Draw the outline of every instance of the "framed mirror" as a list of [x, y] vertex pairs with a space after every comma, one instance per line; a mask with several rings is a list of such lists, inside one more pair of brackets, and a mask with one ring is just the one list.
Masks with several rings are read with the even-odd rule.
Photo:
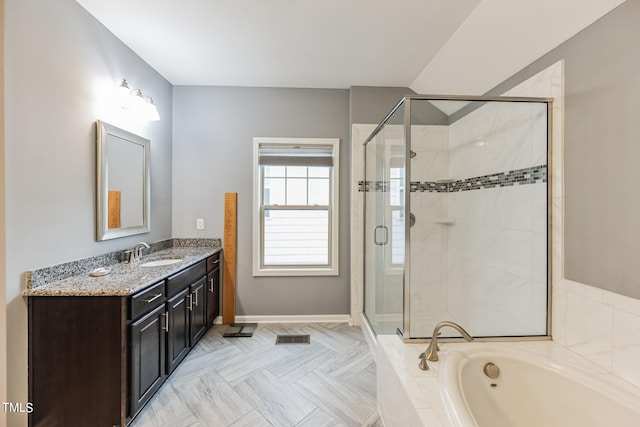
[[96, 124], [97, 130], [96, 134], [97, 148], [96, 155], [96, 203], [97, 207], [96, 234], [96, 240], [101, 241], [149, 232], [150, 228], [150, 141], [139, 136], [98, 120]]

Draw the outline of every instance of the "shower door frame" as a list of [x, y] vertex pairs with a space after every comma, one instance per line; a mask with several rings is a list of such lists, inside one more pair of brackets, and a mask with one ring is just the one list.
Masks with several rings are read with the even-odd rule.
[[[367, 170], [367, 155], [366, 151], [368, 143], [374, 139], [382, 129], [386, 126], [387, 122], [403, 104], [404, 98], [394, 106], [394, 107], [376, 127], [362, 144], [363, 176], [363, 181], [366, 188]], [[372, 321], [366, 316], [366, 285], [365, 281], [367, 276], [366, 271], [367, 262], [366, 251], [366, 227], [363, 226], [362, 257], [363, 261], [362, 268], [363, 285], [362, 290], [362, 302], [363, 300], [362, 311], [363, 317], [369, 328], [376, 337], [378, 334], [372, 324]], [[365, 193], [362, 204], [362, 224], [366, 225], [367, 197]], [[406, 266], [403, 263], [402, 274], [402, 286], [404, 295]], [[403, 329], [404, 323], [406, 307], [405, 306], [406, 302], [403, 294], [402, 301], [402, 307]], [[406, 110], [403, 119], [403, 133], [406, 137]], [[406, 186], [407, 179], [406, 166], [405, 167], [405, 196], [409, 191], [409, 187]], [[396, 334], [402, 335], [402, 331], [396, 328]], [[403, 214], [406, 215], [406, 196]], [[406, 250], [406, 226], [405, 228], [405, 252]], [[407, 158], [405, 152], [405, 165], [407, 164], [406, 160]], [[405, 253], [405, 263], [406, 261], [406, 251]], [[405, 226], [408, 221], [405, 220]], [[405, 148], [406, 146], [406, 139], [405, 140]]]
[[[405, 230], [405, 242], [403, 278], [403, 309], [402, 318], [403, 330], [395, 332], [407, 343], [415, 343], [428, 342], [432, 339], [428, 337], [411, 338], [411, 297], [410, 224], [409, 217], [411, 210], [411, 162], [409, 162], [411, 150], [411, 104], [413, 100], [433, 101], [522, 102], [546, 104], [547, 108], [547, 181], [546, 185], [547, 195], [546, 199], [547, 205], [547, 298], [546, 335], [540, 335], [480, 337], [474, 339], [480, 341], [543, 341], [552, 339], [552, 293], [553, 289], [552, 276], [552, 193], [553, 179], [552, 175], [553, 167], [552, 157], [553, 149], [553, 98], [543, 97], [489, 96], [436, 95], [417, 95], [403, 97], [390, 111], [366, 139], [362, 145], [363, 155], [363, 174], [366, 181], [366, 146], [382, 129], [394, 113], [404, 104], [405, 166], [405, 202], [404, 206]], [[367, 288], [366, 277], [366, 239], [363, 239], [363, 300], [364, 302]], [[363, 199], [363, 236], [366, 236], [365, 222], [365, 215], [367, 204], [365, 195]], [[369, 323], [369, 328], [377, 336], [376, 332], [367, 316], [364, 304], [362, 310], [364, 320]], [[439, 338], [439, 342], [458, 342], [463, 339], [459, 338]]]

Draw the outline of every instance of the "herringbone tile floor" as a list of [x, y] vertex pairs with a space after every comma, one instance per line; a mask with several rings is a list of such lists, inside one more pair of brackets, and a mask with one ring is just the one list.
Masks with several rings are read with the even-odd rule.
[[[298, 426], [302, 427], [331, 426], [374, 426], [379, 424], [376, 406], [376, 367], [360, 329], [343, 324], [324, 323], [320, 324], [260, 324], [251, 338], [222, 338], [227, 326], [217, 325], [211, 328], [133, 422], [130, 427], [223, 427]], [[310, 334], [311, 344], [275, 345], [276, 334]]]

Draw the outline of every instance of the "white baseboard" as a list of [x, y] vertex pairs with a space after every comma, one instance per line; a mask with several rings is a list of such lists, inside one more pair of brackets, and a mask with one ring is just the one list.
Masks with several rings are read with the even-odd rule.
[[[346, 314], [341, 315], [235, 315], [235, 323], [345, 323], [352, 324], [350, 315]], [[220, 316], [215, 319], [215, 324], [222, 324], [222, 319]]]

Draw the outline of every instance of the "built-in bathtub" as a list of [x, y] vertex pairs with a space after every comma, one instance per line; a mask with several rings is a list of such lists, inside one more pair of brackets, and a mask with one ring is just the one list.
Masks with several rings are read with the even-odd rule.
[[456, 427], [514, 427], [565, 426], [596, 427], [600, 426], [635, 427], [640, 426], [640, 398], [592, 375], [548, 358], [519, 350], [478, 346], [467, 346], [458, 350], [449, 352], [440, 369], [438, 381], [446, 412], [452, 425]]
[[[627, 427], [640, 425], [640, 389], [615, 376], [562, 346], [550, 341], [542, 342], [441, 344], [440, 362], [429, 362], [429, 371], [418, 370], [418, 357], [426, 345], [405, 344], [396, 336], [378, 336], [377, 342], [378, 386], [378, 401], [381, 418], [385, 426], [472, 427], [490, 427], [569, 426], [592, 427], [606, 426]], [[495, 378], [489, 378], [484, 371], [486, 363], [494, 363], [501, 373]]]

